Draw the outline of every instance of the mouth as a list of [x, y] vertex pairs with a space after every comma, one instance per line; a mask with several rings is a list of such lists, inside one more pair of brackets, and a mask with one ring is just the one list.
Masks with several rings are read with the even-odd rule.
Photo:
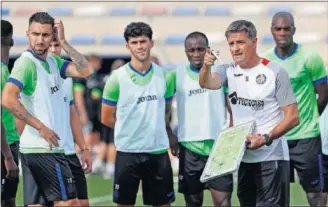
[[37, 44], [36, 49], [39, 50], [43, 50], [44, 48], [44, 46], [38, 46]]
[[244, 54], [242, 53], [237, 53], [233, 55], [234, 57], [238, 58], [242, 56]]
[[289, 41], [286, 39], [278, 39], [278, 42], [281, 43], [287, 43]]
[[143, 56], [147, 53], [144, 51], [143, 52], [139, 52], [136, 54]]

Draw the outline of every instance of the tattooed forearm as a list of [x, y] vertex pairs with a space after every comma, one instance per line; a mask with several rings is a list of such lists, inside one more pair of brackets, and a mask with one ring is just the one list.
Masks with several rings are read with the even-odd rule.
[[76, 50], [70, 45], [69, 45], [67, 41], [66, 41], [61, 45], [64, 50], [69, 56], [72, 60], [76, 67], [77, 71], [82, 71], [84, 69], [88, 69], [88, 60], [80, 53]]
[[9, 109], [9, 110], [14, 116], [23, 121], [27, 124], [33, 127], [38, 130], [41, 128], [41, 122], [36, 118], [31, 115], [24, 107], [19, 101], [19, 105], [15, 105], [10, 108]]
[[24, 111], [19, 108], [13, 107], [10, 110], [14, 115], [15, 116], [19, 119], [25, 121], [26, 123], [31, 116], [27, 111]]

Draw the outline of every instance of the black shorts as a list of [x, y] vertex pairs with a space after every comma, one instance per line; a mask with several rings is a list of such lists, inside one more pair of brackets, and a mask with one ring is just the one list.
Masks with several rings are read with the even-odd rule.
[[101, 128], [101, 140], [107, 144], [114, 143], [114, 129], [113, 129], [102, 124], [100, 125], [102, 125]]
[[79, 159], [76, 154], [72, 154], [74, 155], [66, 155], [69, 165], [69, 166], [74, 178], [76, 190], [77, 190], [77, 198], [82, 200], [83, 199], [88, 199], [87, 183], [85, 175], [83, 170]]
[[328, 191], [328, 155], [323, 154], [323, 164], [324, 180], [324, 184], [323, 189], [322, 191], [327, 193]]
[[118, 204], [125, 205], [134, 205], [136, 200], [140, 180], [142, 181], [143, 201], [145, 205], [157, 206], [162, 205], [169, 204], [175, 201], [175, 195], [173, 187], [173, 175], [170, 160], [167, 152], [162, 154], [134, 153], [127, 153], [118, 151], [115, 164], [115, 168], [113, 196], [113, 201]]
[[73, 175], [69, 167], [68, 161], [64, 154], [60, 153], [36, 153], [26, 154], [20, 153], [21, 157], [23, 176], [24, 205], [38, 204], [44, 202], [49, 203], [56, 201], [63, 201], [73, 199], [77, 197], [74, 181]]
[[319, 135], [318, 137], [314, 138], [305, 139], [297, 140], [288, 140], [289, 151], [290, 157], [290, 162], [291, 182], [294, 182], [294, 168], [297, 173], [300, 180], [300, 184], [301, 184], [305, 192], [320, 192], [323, 188], [323, 177], [322, 158], [321, 139]]
[[197, 194], [203, 192], [203, 190], [208, 188], [213, 189], [217, 191], [224, 192], [233, 192], [233, 178], [232, 174], [216, 178], [216, 179], [209, 181], [205, 184], [200, 182], [200, 178], [203, 171], [207, 162], [208, 156], [203, 156], [193, 152], [189, 150], [180, 144], [179, 146], [180, 150], [179, 159], [179, 183], [178, 192], [189, 195], [193, 194]]
[[92, 132], [99, 132], [100, 133], [102, 128], [102, 124], [101, 123], [98, 119], [97, 117], [96, 119], [92, 119], [90, 120], [92, 124]]
[[289, 162], [280, 160], [281, 161], [271, 161], [256, 163], [246, 163], [242, 162], [239, 169], [238, 174], [238, 187], [237, 194], [241, 206], [268, 206], [266, 207], [280, 206], [282, 207], [289, 206], [290, 195], [289, 174]]
[[[12, 198], [16, 198], [16, 195], [18, 187], [19, 181], [19, 177], [18, 177], [14, 179], [7, 179], [6, 177], [7, 171], [4, 164], [4, 158], [2, 154], [1, 155], [1, 200], [4, 200]], [[15, 142], [8, 147], [10, 147], [13, 158], [17, 166], [19, 165], [19, 161], [18, 157], [19, 151], [19, 142]]]
[[90, 121], [92, 124], [92, 132], [101, 132], [101, 128], [102, 126], [99, 115], [98, 108], [97, 104], [95, 102], [91, 101], [86, 103], [87, 111], [88, 116]]

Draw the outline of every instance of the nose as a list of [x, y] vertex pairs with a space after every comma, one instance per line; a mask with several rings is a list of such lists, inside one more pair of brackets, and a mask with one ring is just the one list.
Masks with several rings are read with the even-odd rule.
[[231, 51], [231, 52], [236, 53], [239, 49], [238, 45], [236, 44], [234, 44], [230, 47]]
[[40, 34], [37, 38], [37, 43], [40, 43], [38, 44], [43, 43], [44, 43], [44, 37], [41, 35]]
[[52, 53], [56, 52], [55, 47], [51, 46], [50, 45], [50, 50]]
[[200, 52], [197, 50], [191, 54], [193, 55], [191, 56], [196, 57], [200, 57]]
[[138, 41], [137, 48], [139, 50], [143, 48], [143, 44], [139, 42]]

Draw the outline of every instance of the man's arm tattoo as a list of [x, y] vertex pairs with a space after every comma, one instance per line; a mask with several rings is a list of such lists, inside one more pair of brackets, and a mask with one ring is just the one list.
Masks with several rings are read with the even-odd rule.
[[14, 116], [23, 121], [27, 124], [30, 125], [35, 128], [39, 130], [40, 127], [32, 125], [32, 121], [31, 118], [33, 118], [37, 121], [39, 122], [39, 120], [31, 115], [24, 107], [20, 102], [19, 105], [20, 106], [12, 106], [9, 110]]
[[81, 71], [88, 68], [88, 60], [80, 53], [70, 45], [69, 45], [67, 41], [65, 41], [63, 45], [62, 43], [62, 47], [64, 50], [69, 56], [72, 60], [76, 67], [77, 71]]

